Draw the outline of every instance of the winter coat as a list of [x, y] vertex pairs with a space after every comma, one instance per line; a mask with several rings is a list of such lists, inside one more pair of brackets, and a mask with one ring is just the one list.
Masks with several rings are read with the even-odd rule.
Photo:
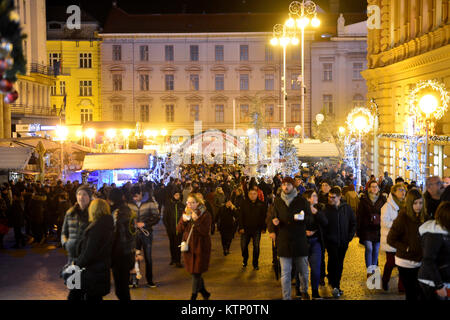
[[123, 204], [117, 207], [113, 206], [111, 210], [114, 221], [114, 230], [112, 248], [112, 265], [121, 264], [126, 264], [131, 269], [134, 264], [134, 250], [136, 246], [135, 239], [134, 222], [132, 216], [132, 212], [126, 204]]
[[422, 250], [419, 235], [419, 228], [421, 224], [419, 219], [414, 219], [407, 215], [405, 208], [402, 208], [393, 223], [387, 237], [387, 243], [396, 249], [396, 257], [407, 260], [418, 262], [422, 261]]
[[398, 215], [399, 207], [395, 201], [391, 192], [388, 197], [387, 201], [381, 209], [381, 220], [380, 227], [381, 225], [380, 240], [380, 247], [382, 251], [389, 252], [396, 252], [396, 249], [387, 244], [387, 236], [392, 225], [394, 220], [396, 219]]
[[350, 206], [342, 201], [338, 207], [327, 205], [324, 210], [318, 213], [319, 220], [323, 227], [325, 242], [334, 244], [340, 246], [346, 246], [353, 238], [356, 231], [356, 217]]
[[306, 236], [306, 225], [305, 220], [294, 220], [294, 215], [304, 211], [305, 215], [311, 214], [309, 204], [301, 195], [297, 195], [292, 201], [288, 207], [281, 196], [277, 196], [274, 201], [273, 208], [273, 216], [278, 218], [280, 222], [278, 226], [278, 234], [276, 238], [277, 254], [281, 257], [293, 257], [308, 256], [309, 251], [309, 247]]
[[178, 233], [177, 232], [177, 226], [179, 219], [182, 215], [185, 209], [185, 205], [181, 201], [177, 201], [173, 198], [166, 202], [166, 204], [164, 207], [163, 220], [166, 230], [169, 235]]
[[77, 257], [77, 248], [82, 235], [85, 229], [89, 225], [88, 218], [88, 208], [82, 211], [78, 204], [76, 204], [68, 210], [65, 216], [62, 228], [61, 237], [61, 241], [63, 248], [67, 251], [70, 261]]
[[418, 277], [419, 281], [437, 289], [443, 288], [444, 283], [450, 283], [450, 241], [449, 232], [437, 224], [435, 220], [429, 220], [419, 227], [419, 233], [421, 237], [421, 242], [423, 254], [422, 264], [419, 270]]
[[360, 200], [357, 193], [353, 190], [348, 190], [350, 191], [345, 192], [343, 197], [346, 203], [349, 204], [353, 211], [353, 212], [357, 212], [360, 201]]
[[316, 238], [318, 239], [323, 249], [325, 247], [324, 230], [324, 229], [319, 216], [319, 212], [323, 210], [325, 206], [321, 204], [314, 205], [318, 211], [315, 215], [310, 210], [310, 213], [306, 213], [305, 217], [306, 229], [306, 230], [311, 231], [316, 231], [313, 235], [309, 237], [307, 235], [307, 239]]
[[360, 240], [359, 240], [362, 245], [365, 241], [380, 242], [380, 229], [381, 213], [381, 209], [386, 202], [387, 201], [384, 195], [379, 194], [378, 198], [375, 204], [371, 201], [367, 192], [361, 198], [357, 211], [356, 215], [357, 221], [357, 228], [356, 233]]
[[143, 228], [150, 232], [151, 232], [154, 225], [158, 223], [160, 219], [160, 215], [158, 207], [158, 203], [153, 199], [149, 200], [150, 201], [141, 202], [139, 208], [135, 202], [128, 203], [128, 206], [131, 210], [133, 214], [136, 218], [136, 222], [142, 222], [145, 224]]
[[44, 221], [45, 216], [46, 204], [47, 196], [43, 195], [34, 194], [31, 199], [30, 208], [30, 214], [32, 223], [37, 224], [42, 224]]
[[177, 231], [182, 234], [183, 232], [182, 241], [186, 241], [192, 227], [194, 228], [192, 232], [190, 240], [188, 244], [189, 246], [189, 251], [183, 253], [185, 269], [190, 273], [203, 273], [207, 271], [209, 266], [211, 251], [211, 239], [210, 235], [212, 219], [210, 214], [204, 206], [199, 206], [198, 213], [203, 212], [195, 222], [191, 219], [190, 221], [184, 222], [181, 216], [177, 226]]
[[254, 202], [247, 199], [242, 202], [239, 212], [239, 230], [244, 229], [245, 234], [246, 233], [261, 232], [266, 230], [265, 217], [266, 219], [267, 208], [264, 202], [263, 202], [258, 199]]
[[236, 208], [234, 210], [231, 208], [227, 208], [226, 206], [222, 206], [219, 210], [217, 218], [217, 227], [221, 234], [233, 234], [235, 230], [235, 223], [238, 212]]
[[427, 190], [423, 195], [428, 216], [433, 219], [434, 217], [434, 215], [441, 201], [440, 199], [438, 200], [433, 199]]
[[13, 200], [12, 206], [11, 207], [12, 219], [11, 223], [13, 227], [17, 227], [20, 228], [24, 226], [24, 202], [21, 200]]
[[81, 276], [81, 287], [83, 291], [90, 295], [105, 296], [110, 292], [110, 274], [112, 250], [113, 241], [114, 225], [113, 217], [110, 215], [105, 215], [88, 225], [84, 232], [77, 251], [78, 255], [74, 262], [79, 268], [85, 268]]

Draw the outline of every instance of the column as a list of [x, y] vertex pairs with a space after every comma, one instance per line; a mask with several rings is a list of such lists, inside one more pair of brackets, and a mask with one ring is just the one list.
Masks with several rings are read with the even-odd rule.
[[3, 132], [4, 138], [11, 138], [11, 109], [9, 104], [4, 103], [3, 99], [3, 95], [1, 103], [3, 106]]

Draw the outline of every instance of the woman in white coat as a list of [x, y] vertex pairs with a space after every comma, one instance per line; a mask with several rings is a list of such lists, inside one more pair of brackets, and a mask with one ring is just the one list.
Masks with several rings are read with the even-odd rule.
[[[381, 209], [381, 235], [380, 244], [381, 250], [386, 251], [386, 263], [384, 267], [382, 281], [383, 290], [387, 291], [389, 288], [388, 286], [392, 271], [395, 266], [395, 257], [396, 249], [387, 244], [387, 236], [393, 223], [396, 218], [401, 207], [404, 206], [404, 201], [406, 193], [406, 187], [402, 183], [398, 183], [391, 187], [391, 192], [387, 200], [387, 201]], [[399, 280], [398, 288], [400, 292], [404, 291], [403, 286]]]

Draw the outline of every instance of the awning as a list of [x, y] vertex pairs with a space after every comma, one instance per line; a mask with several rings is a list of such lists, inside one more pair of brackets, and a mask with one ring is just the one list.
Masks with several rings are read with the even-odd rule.
[[124, 154], [118, 153], [112, 154], [87, 154], [85, 157], [82, 169], [86, 171], [103, 170], [126, 169], [149, 169], [149, 157], [147, 154], [131, 153]]
[[327, 158], [334, 157], [339, 157], [339, 152], [335, 144], [325, 142], [323, 143], [300, 143], [296, 145], [297, 149], [297, 154], [300, 158], [305, 157], [311, 157], [318, 158], [323, 157]]
[[0, 170], [23, 170], [28, 163], [32, 154], [32, 148], [12, 147], [0, 147]]

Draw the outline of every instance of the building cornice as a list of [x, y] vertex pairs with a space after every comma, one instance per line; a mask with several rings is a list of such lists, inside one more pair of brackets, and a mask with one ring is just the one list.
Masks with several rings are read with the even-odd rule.
[[228, 69], [229, 68], [224, 65], [215, 65], [209, 69], [211, 70], [209, 71], [218, 72], [226, 72]]
[[169, 94], [165, 95], [159, 98], [163, 101], [177, 101], [179, 98], [176, 96], [172, 94]]
[[196, 94], [192, 94], [185, 97], [186, 102], [187, 101], [192, 102], [202, 102], [204, 98], [201, 96]]
[[253, 68], [250, 65], [246, 64], [245, 65], [241, 65], [235, 68], [235, 71], [240, 72], [251, 72]]
[[260, 68], [260, 71], [267, 72], [276, 72], [278, 69], [278, 65], [272, 64], [270, 65], [265, 65]]
[[192, 72], [199, 72], [203, 70], [204, 69], [200, 66], [202, 65], [194, 64], [193, 65], [189, 65], [185, 67], [185, 71]]
[[213, 95], [210, 99], [212, 101], [228, 101], [228, 97], [222, 94], [215, 94], [217, 95]]

